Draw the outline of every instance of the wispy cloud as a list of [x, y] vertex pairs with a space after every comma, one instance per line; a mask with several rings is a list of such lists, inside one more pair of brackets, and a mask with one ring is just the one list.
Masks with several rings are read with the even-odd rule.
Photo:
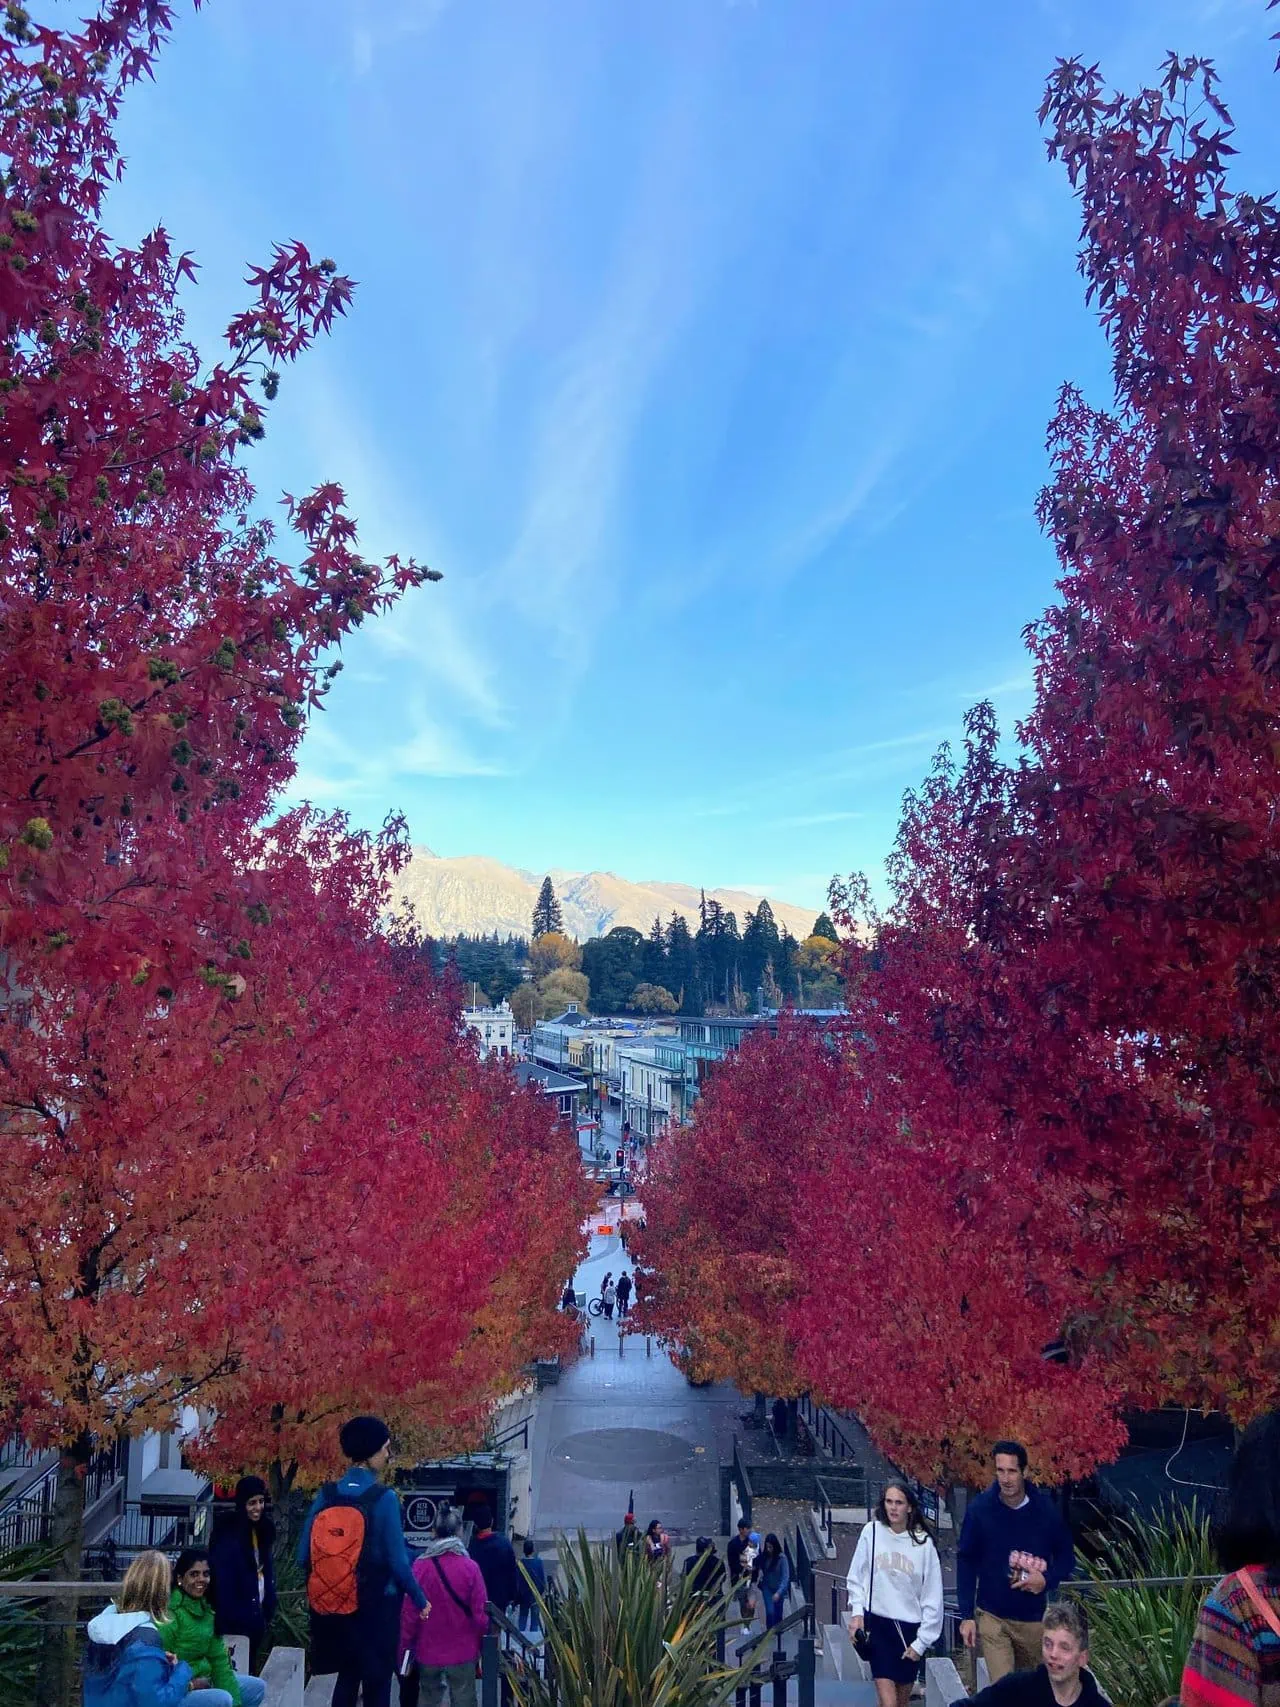
[[407, 39], [427, 34], [451, 4], [453, 0], [413, 0], [413, 4], [398, 11], [390, 8], [360, 4], [351, 35], [350, 61], [352, 70], [358, 78], [369, 74], [380, 54], [393, 49]]
[[862, 819], [865, 815], [860, 812], [842, 810], [799, 815], [774, 819], [773, 826], [779, 828], [801, 828], [814, 827]]

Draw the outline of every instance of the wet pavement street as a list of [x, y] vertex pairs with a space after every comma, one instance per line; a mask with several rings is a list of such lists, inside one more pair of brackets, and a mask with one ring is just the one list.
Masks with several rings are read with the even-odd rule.
[[[657, 1516], [677, 1543], [702, 1534], [718, 1536], [720, 1525], [719, 1463], [731, 1457], [732, 1436], [745, 1401], [731, 1385], [692, 1389], [655, 1342], [647, 1356], [644, 1336], [620, 1336], [617, 1324], [593, 1318], [588, 1331], [595, 1337], [595, 1357], [584, 1356], [562, 1373], [559, 1384], [541, 1392], [530, 1448], [533, 1491], [532, 1530], [540, 1542], [582, 1526], [593, 1539], [613, 1534], [621, 1525], [630, 1492], [634, 1489], [636, 1521], [641, 1528]], [[616, 1234], [593, 1235], [591, 1254], [578, 1272], [577, 1287], [589, 1297], [597, 1295], [605, 1270], [630, 1269]]]

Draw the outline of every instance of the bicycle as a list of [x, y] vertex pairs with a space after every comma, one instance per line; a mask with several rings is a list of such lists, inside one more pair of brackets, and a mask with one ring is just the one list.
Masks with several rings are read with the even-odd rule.
[[603, 1302], [601, 1298], [597, 1296], [592, 1298], [587, 1305], [588, 1315], [599, 1318], [603, 1315]]

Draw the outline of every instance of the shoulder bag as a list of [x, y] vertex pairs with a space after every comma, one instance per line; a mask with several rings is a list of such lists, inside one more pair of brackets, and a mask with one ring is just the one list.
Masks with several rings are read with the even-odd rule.
[[873, 1516], [870, 1526], [872, 1531], [871, 1552], [871, 1564], [863, 1627], [853, 1634], [853, 1643], [860, 1658], [867, 1660], [870, 1656], [870, 1634], [866, 1627], [866, 1616], [871, 1613], [874, 1588], [876, 1545], [878, 1524]]

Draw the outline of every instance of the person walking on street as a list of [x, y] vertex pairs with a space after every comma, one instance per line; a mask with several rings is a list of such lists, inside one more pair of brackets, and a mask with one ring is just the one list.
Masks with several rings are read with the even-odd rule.
[[599, 1294], [602, 1304], [606, 1292], [610, 1287], [612, 1283], [612, 1271], [606, 1271], [600, 1286]]
[[[963, 1643], [971, 1649], [980, 1641], [993, 1683], [1017, 1668], [1032, 1669], [1040, 1662], [1043, 1613], [1047, 1600], [1073, 1571], [1074, 1553], [1070, 1533], [1048, 1496], [1026, 1479], [1027, 1452], [1020, 1443], [1000, 1440], [993, 1448], [996, 1482], [968, 1506], [957, 1551], [957, 1593]], [[1025, 1560], [1014, 1560], [1014, 1554], [1028, 1555]]]
[[168, 1621], [159, 1628], [165, 1649], [191, 1668], [193, 1692], [200, 1694], [202, 1707], [259, 1707], [265, 1696], [265, 1684], [258, 1678], [234, 1672], [224, 1641], [216, 1634], [213, 1609], [208, 1598], [210, 1579], [209, 1553], [203, 1547], [186, 1547], [178, 1556], [173, 1572], [175, 1585], [170, 1596]]
[[850, 1632], [870, 1664], [879, 1707], [907, 1707], [925, 1652], [940, 1637], [943, 1621], [943, 1584], [937, 1547], [914, 1497], [904, 1482], [889, 1480], [871, 1521], [863, 1528], [847, 1577]]
[[576, 1293], [573, 1278], [566, 1283], [561, 1296], [560, 1307], [563, 1313], [576, 1314]]
[[764, 1606], [766, 1628], [772, 1628], [782, 1621], [785, 1610], [786, 1599], [790, 1586], [790, 1567], [777, 1535], [771, 1532], [767, 1534], [754, 1566], [754, 1579], [760, 1588]]
[[751, 1572], [755, 1554], [750, 1542], [750, 1524], [745, 1516], [740, 1516], [737, 1523], [736, 1533], [728, 1542], [726, 1552], [729, 1588], [732, 1594], [736, 1591], [744, 1622], [748, 1615], [743, 1600], [743, 1590], [749, 1592]]
[[1042, 1661], [1035, 1667], [1011, 1672], [965, 1701], [965, 1707], [1111, 1707], [1088, 1666], [1088, 1622], [1083, 1607], [1072, 1602], [1058, 1601], [1047, 1606], [1042, 1621]]
[[172, 1577], [169, 1559], [156, 1550], [140, 1553], [127, 1570], [119, 1598], [87, 1622], [83, 1693], [84, 1707], [184, 1707], [192, 1685], [192, 1667], [165, 1651], [160, 1630], [168, 1622]]
[[527, 1632], [541, 1632], [541, 1621], [538, 1599], [545, 1601], [547, 1589], [547, 1578], [545, 1564], [538, 1554], [533, 1539], [527, 1536], [522, 1545], [522, 1556], [520, 1561], [519, 1616], [518, 1625], [521, 1630]]
[[296, 1557], [307, 1578], [311, 1633], [311, 1670], [318, 1674], [337, 1673], [331, 1707], [382, 1707], [388, 1707], [397, 1660], [401, 1599], [407, 1594], [423, 1621], [432, 1609], [423, 1588], [414, 1576], [405, 1544], [398, 1497], [381, 1479], [392, 1457], [389, 1431], [381, 1418], [358, 1415], [343, 1425], [338, 1439], [350, 1466], [337, 1481], [323, 1485], [308, 1511]]
[[474, 1508], [474, 1529], [470, 1546], [470, 1556], [478, 1566], [484, 1579], [489, 1600], [504, 1614], [518, 1602], [520, 1580], [513, 1547], [508, 1537], [494, 1530], [492, 1508], [483, 1501]]
[[723, 1591], [725, 1576], [725, 1568], [716, 1551], [714, 1543], [710, 1537], [701, 1536], [696, 1539], [695, 1553], [685, 1560], [682, 1570], [683, 1575], [692, 1579], [692, 1588], [708, 1597], [717, 1595]]
[[624, 1516], [622, 1527], [616, 1533], [615, 1539], [619, 1558], [632, 1549], [641, 1547], [642, 1538], [636, 1525], [634, 1512], [630, 1507]]
[[242, 1635], [249, 1641], [251, 1671], [276, 1607], [274, 1554], [275, 1528], [267, 1512], [267, 1485], [261, 1478], [253, 1475], [242, 1477], [236, 1485], [234, 1512], [216, 1524], [210, 1546], [211, 1592], [215, 1617], [215, 1631], [219, 1636]]
[[602, 1296], [602, 1302], [603, 1314], [606, 1320], [612, 1320], [614, 1307], [616, 1302], [616, 1288], [610, 1282], [604, 1289]]
[[619, 1320], [626, 1320], [633, 1288], [632, 1279], [627, 1272], [623, 1271], [620, 1275], [616, 1284], [616, 1294]]
[[1212, 1534], [1219, 1564], [1227, 1574], [1203, 1602], [1182, 1679], [1180, 1697], [1183, 1707], [1245, 1707], [1273, 1707], [1280, 1702], [1280, 1410], [1257, 1417], [1244, 1432], [1230, 1466], [1223, 1503]]
[[420, 1692], [425, 1684], [426, 1707], [437, 1707], [447, 1684], [452, 1707], [477, 1707], [476, 1670], [489, 1624], [488, 1595], [483, 1575], [460, 1539], [461, 1520], [456, 1512], [446, 1505], [439, 1510], [430, 1541], [412, 1567], [414, 1579], [432, 1602], [432, 1616], [423, 1622], [409, 1597], [402, 1601], [399, 1626], [400, 1676], [399, 1691], [400, 1707], [418, 1707]]

